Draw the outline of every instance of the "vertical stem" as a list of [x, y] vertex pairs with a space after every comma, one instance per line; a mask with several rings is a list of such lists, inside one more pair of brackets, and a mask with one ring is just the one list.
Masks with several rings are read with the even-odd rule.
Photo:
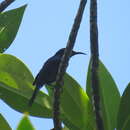
[[4, 1], [0, 3], [0, 14], [3, 10], [4, 12], [4, 8], [5, 10], [9, 5], [15, 1], [16, 0], [4, 0]]
[[52, 130], [62, 130], [61, 122], [60, 117], [60, 92], [61, 86], [59, 85], [57, 86], [55, 86], [54, 91], [54, 96], [53, 109], [53, 115], [54, 129]]
[[98, 73], [99, 61], [99, 57], [98, 40], [98, 35], [97, 18], [97, 0], [91, 0], [90, 7], [90, 34], [91, 50], [91, 58], [92, 62], [91, 67], [91, 80], [93, 95], [94, 108], [96, 119], [97, 129], [100, 130], [104, 130], [103, 121], [100, 111], [100, 97], [99, 86], [100, 88], [99, 84]]
[[62, 82], [65, 71], [66, 73], [66, 68], [67, 68], [70, 55], [75, 43], [78, 32], [81, 22], [82, 18], [86, 3], [87, 3], [87, 0], [80, 0], [80, 3], [79, 8], [76, 15], [73, 26], [72, 27], [68, 40], [66, 48], [59, 67], [58, 72], [56, 79], [56, 85], [54, 89], [55, 89], [54, 92], [54, 96], [53, 111], [53, 115], [54, 129], [52, 130], [60, 130], [62, 129], [61, 124], [60, 117], [59, 119], [60, 113], [60, 94], [62, 87]]

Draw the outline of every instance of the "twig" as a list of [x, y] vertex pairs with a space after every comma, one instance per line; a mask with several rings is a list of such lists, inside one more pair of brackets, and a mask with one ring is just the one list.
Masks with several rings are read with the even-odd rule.
[[85, 6], [87, 2], [87, 0], [81, 0], [80, 3], [78, 11], [74, 21], [74, 23], [71, 30], [68, 40], [66, 48], [63, 56], [59, 67], [57, 76], [56, 81], [56, 86], [54, 88], [54, 97], [53, 112], [54, 130], [60, 130], [62, 129], [61, 125], [61, 121], [59, 117], [60, 115], [60, 94], [62, 86], [63, 77], [66, 71], [68, 64], [68, 63], [72, 49], [73, 49], [77, 35], [79, 29], [83, 14]]
[[0, 13], [6, 9], [9, 5], [15, 1], [16, 0], [4, 0], [4, 1], [0, 3]]
[[100, 111], [100, 102], [99, 85], [98, 72], [99, 62], [99, 58], [98, 41], [98, 35], [97, 18], [97, 0], [91, 0], [90, 7], [90, 33], [91, 49], [91, 58], [92, 62], [91, 67], [91, 81], [93, 93], [93, 96], [94, 108], [96, 119], [97, 129], [100, 130], [104, 130], [103, 121]]

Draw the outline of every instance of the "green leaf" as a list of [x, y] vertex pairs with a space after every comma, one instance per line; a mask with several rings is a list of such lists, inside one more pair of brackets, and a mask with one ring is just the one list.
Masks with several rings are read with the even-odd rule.
[[[64, 78], [64, 82], [63, 91], [61, 95], [61, 104], [62, 118], [65, 124], [69, 129], [72, 125], [74, 129], [75, 126], [75, 130], [80, 130], [82, 127], [82, 130], [93, 130], [95, 127], [93, 119], [93, 116], [92, 107], [88, 97], [85, 92], [80, 86], [72, 77], [67, 74], [65, 74]], [[49, 90], [50, 95], [53, 95], [50, 92]], [[47, 87], [48, 89], [50, 88], [48, 87]]]
[[0, 53], [3, 53], [11, 44], [15, 38], [19, 28], [20, 24], [21, 23], [24, 11], [25, 11], [26, 5], [25, 5], [21, 7], [16, 9], [11, 10], [6, 12], [0, 13]]
[[1, 113], [0, 116], [0, 130], [11, 130], [11, 128], [8, 123], [2, 115]]
[[[100, 60], [99, 62], [99, 68], [98, 72], [99, 80], [100, 90], [101, 106], [101, 110], [103, 117], [104, 124], [105, 128], [105, 130], [114, 130], [116, 127], [117, 116], [117, 112], [119, 107], [120, 99], [120, 95], [117, 87], [112, 77], [108, 71], [105, 67], [101, 62]], [[90, 98], [92, 99], [91, 82], [91, 70], [90, 68], [91, 64], [91, 60], [90, 62], [88, 71], [87, 80], [87, 86], [86, 84], [87, 88], [86, 87], [87, 91], [87, 92]]]
[[33, 116], [44, 117], [48, 117], [46, 118], [52, 117], [52, 110], [51, 103], [49, 97], [49, 96], [42, 92], [39, 92], [39, 93], [34, 103], [31, 108], [28, 105], [28, 101], [32, 95], [34, 86], [32, 86], [32, 81], [33, 83], [34, 79], [31, 73], [28, 69], [20, 60], [13, 56], [5, 54], [0, 54], [0, 98], [5, 102], [11, 107], [16, 110], [20, 112], [28, 112]]
[[35, 130], [29, 119], [27, 115], [25, 115], [21, 120], [18, 126], [17, 130]]
[[75, 125], [71, 123], [73, 122], [69, 121], [68, 120], [65, 116], [65, 114], [62, 119], [63, 119], [63, 122], [68, 129], [73, 130], [79, 130], [79, 128]]
[[117, 130], [129, 130], [130, 128], [130, 83], [129, 83], [122, 96], [121, 99], [119, 110], [117, 118]]
[[126, 121], [122, 129], [123, 130], [129, 130], [130, 128], [130, 115], [127, 121]]
[[65, 126], [64, 127], [62, 130], [71, 130]]

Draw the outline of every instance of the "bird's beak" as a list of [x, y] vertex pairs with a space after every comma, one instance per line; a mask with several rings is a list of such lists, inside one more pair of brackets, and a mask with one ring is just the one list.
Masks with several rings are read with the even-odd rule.
[[81, 52], [74, 52], [73, 55], [81, 54], [86, 55], [85, 53]]

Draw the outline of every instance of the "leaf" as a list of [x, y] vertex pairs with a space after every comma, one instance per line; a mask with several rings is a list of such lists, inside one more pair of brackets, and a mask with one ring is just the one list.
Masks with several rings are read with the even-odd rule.
[[62, 130], [71, 130], [65, 126], [64, 127]]
[[[105, 67], [101, 62], [100, 60], [99, 63], [99, 68], [98, 73], [99, 79], [100, 91], [101, 105], [101, 109], [103, 117], [104, 124], [105, 128], [105, 130], [114, 130], [116, 127], [117, 116], [117, 112], [119, 107], [120, 99], [120, 95], [117, 87], [112, 77]], [[92, 98], [91, 87], [91, 75], [90, 70], [91, 62], [90, 60], [89, 69], [88, 67], [87, 84], [87, 92], [90, 98]]]
[[17, 130], [35, 130], [29, 119], [27, 115], [23, 115], [25, 116], [23, 117], [18, 125], [18, 126]]
[[1, 113], [0, 116], [0, 130], [11, 130], [11, 128], [8, 123], [2, 115]]
[[[88, 97], [85, 92], [80, 86], [72, 77], [67, 74], [65, 74], [64, 78], [64, 82], [63, 91], [61, 95], [61, 105], [62, 117], [63, 121], [68, 128], [71, 126], [75, 127], [75, 130], [80, 130], [82, 127], [82, 130], [93, 130], [94, 126], [95, 127], [93, 119], [93, 116], [92, 107]], [[51, 89], [49, 91], [50, 96], [52, 95], [50, 91]], [[50, 88], [48, 87], [47, 87], [48, 89]]]
[[62, 119], [63, 119], [63, 122], [66, 127], [71, 130], [79, 130], [78, 126], [77, 128], [76, 126], [77, 125], [75, 125], [71, 123], [73, 122], [69, 121], [68, 120], [65, 116], [65, 114]]
[[21, 7], [16, 9], [11, 10], [6, 12], [0, 13], [0, 53], [3, 53], [11, 44], [15, 38], [19, 28], [20, 24], [21, 23], [24, 11], [25, 11], [26, 5], [25, 5]]
[[127, 121], [126, 121], [122, 129], [123, 130], [129, 130], [130, 128], [130, 115]]
[[130, 128], [130, 83], [129, 83], [122, 96], [121, 99], [119, 110], [117, 120], [117, 130], [129, 130]]
[[34, 103], [31, 108], [28, 105], [28, 101], [32, 95], [34, 86], [32, 86], [32, 81], [33, 83], [34, 79], [31, 73], [28, 69], [20, 60], [13, 56], [5, 54], [0, 54], [0, 94], [0, 98], [7, 104], [14, 109], [20, 112], [28, 112], [33, 116], [44, 117], [48, 117], [46, 118], [52, 117], [52, 110], [51, 103], [49, 97], [49, 96], [42, 92], [39, 92], [39, 93]]

